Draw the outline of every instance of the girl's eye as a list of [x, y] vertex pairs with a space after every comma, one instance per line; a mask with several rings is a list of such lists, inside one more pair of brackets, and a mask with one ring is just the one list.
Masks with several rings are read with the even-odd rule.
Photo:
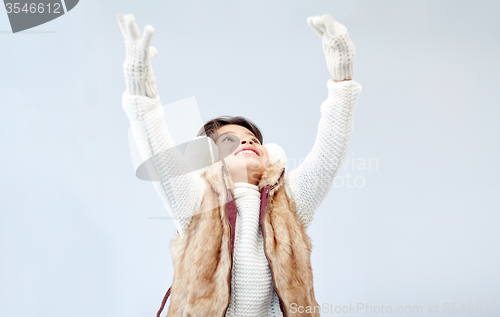
[[253, 141], [258, 144], [260, 144], [260, 141], [258, 139], [254, 138], [253, 137]]
[[230, 136], [225, 136], [222, 141], [223, 142], [227, 141], [227, 140], [231, 142], [235, 141], [232, 139], [234, 138], [228, 137]]

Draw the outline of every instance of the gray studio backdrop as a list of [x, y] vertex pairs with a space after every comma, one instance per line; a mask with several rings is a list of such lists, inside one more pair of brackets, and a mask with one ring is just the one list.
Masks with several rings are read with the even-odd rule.
[[[175, 229], [162, 203], [151, 184], [134, 177], [127, 135], [129, 124], [120, 102], [125, 85], [122, 69], [125, 53], [123, 41], [115, 16], [118, 12], [134, 14], [141, 30], [148, 23], [157, 29], [151, 43], [160, 51], [153, 64], [163, 105], [195, 95], [203, 120], [223, 114], [245, 116], [255, 121], [264, 132], [265, 141], [279, 143], [296, 163], [310, 152], [316, 135], [320, 105], [327, 95], [328, 73], [318, 36], [307, 26], [306, 17], [328, 13], [347, 26], [357, 50], [354, 79], [364, 86], [356, 110], [353, 137], [343, 167], [308, 232], [313, 241], [313, 269], [318, 303], [334, 307], [325, 316], [337, 314], [343, 306], [343, 315], [372, 315], [366, 310], [351, 311], [348, 306], [403, 307], [404, 315], [478, 315], [478, 303], [485, 315], [500, 304], [499, 128], [500, 6], [498, 1], [177, 1], [82, 1], [67, 15], [19, 34], [11, 34], [6, 13], [0, 13], [0, 138], [1, 142], [0, 285], [0, 317], [154, 316], [173, 275], [169, 245]], [[474, 306], [472, 314], [459, 311], [463, 304]], [[444, 312], [454, 303], [460, 313]], [[439, 308], [438, 313], [428, 313], [429, 305]], [[421, 305], [422, 312], [407, 311]]]

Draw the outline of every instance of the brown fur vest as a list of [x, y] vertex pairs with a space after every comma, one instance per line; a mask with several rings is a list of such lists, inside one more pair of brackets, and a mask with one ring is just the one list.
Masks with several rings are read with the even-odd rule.
[[[201, 175], [207, 184], [199, 212], [193, 218], [187, 230], [182, 236], [176, 235], [171, 244], [174, 269], [174, 275], [171, 291], [171, 301], [167, 316], [224, 316], [230, 301], [230, 294], [232, 258], [232, 245], [234, 241], [234, 226], [236, 222], [236, 205], [232, 198], [233, 184], [224, 166], [219, 161], [206, 169]], [[261, 195], [260, 223], [264, 241], [265, 253], [271, 269], [274, 286], [282, 305], [284, 316], [319, 316], [319, 313], [292, 313], [292, 307], [303, 306], [318, 306], [314, 296], [312, 268], [310, 262], [311, 242], [297, 216], [294, 203], [286, 194], [284, 183], [284, 167], [276, 163], [266, 170], [258, 185]], [[297, 306], [291, 306], [294, 302]]]

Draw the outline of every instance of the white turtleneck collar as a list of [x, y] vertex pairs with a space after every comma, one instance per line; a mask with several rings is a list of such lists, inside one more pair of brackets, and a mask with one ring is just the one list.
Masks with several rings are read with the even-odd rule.
[[237, 182], [235, 183], [234, 184], [234, 199], [237, 200], [245, 196], [255, 196], [260, 198], [260, 193], [258, 189], [258, 186], [245, 182]]

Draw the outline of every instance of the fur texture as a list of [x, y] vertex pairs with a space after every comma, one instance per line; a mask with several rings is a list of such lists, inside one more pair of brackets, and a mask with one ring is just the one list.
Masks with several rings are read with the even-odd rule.
[[[258, 186], [262, 188], [270, 184], [268, 195], [267, 207], [261, 218], [261, 227], [264, 239], [265, 251], [272, 273], [275, 289], [281, 301], [285, 316], [319, 316], [319, 307], [314, 294], [312, 269], [310, 261], [312, 246], [311, 242], [295, 212], [295, 205], [286, 192], [284, 184], [284, 168], [273, 166], [265, 172]], [[292, 304], [305, 307], [310, 307], [314, 313], [305, 312], [301, 313], [292, 313]]]
[[[172, 242], [171, 246], [174, 268], [174, 276], [171, 292], [171, 301], [167, 316], [224, 316], [230, 301], [231, 255], [231, 230], [227, 217], [226, 205], [228, 197], [228, 189], [233, 194], [233, 182], [220, 161], [205, 169], [201, 176], [207, 184], [199, 212], [193, 218], [186, 232], [181, 236], [177, 235]], [[314, 296], [312, 270], [310, 262], [311, 242], [296, 215], [294, 202], [286, 195], [284, 180], [286, 159], [281, 158], [273, 161], [260, 180], [258, 187], [262, 194], [268, 189], [267, 206], [261, 220], [265, 251], [272, 272], [275, 289], [282, 302], [285, 316], [319, 316], [319, 314], [291, 314], [291, 304], [295, 303], [299, 306], [318, 306]]]
[[211, 166], [202, 175], [208, 183], [200, 208], [205, 211], [194, 216], [187, 231], [182, 236], [176, 235], [171, 245], [174, 269], [174, 276], [171, 291], [171, 301], [167, 316], [190, 316], [194, 317], [223, 316], [229, 304], [230, 292], [231, 261], [230, 246], [230, 227], [225, 218], [225, 208], [223, 208], [227, 198], [226, 186], [222, 182], [222, 164], [219, 162]]

